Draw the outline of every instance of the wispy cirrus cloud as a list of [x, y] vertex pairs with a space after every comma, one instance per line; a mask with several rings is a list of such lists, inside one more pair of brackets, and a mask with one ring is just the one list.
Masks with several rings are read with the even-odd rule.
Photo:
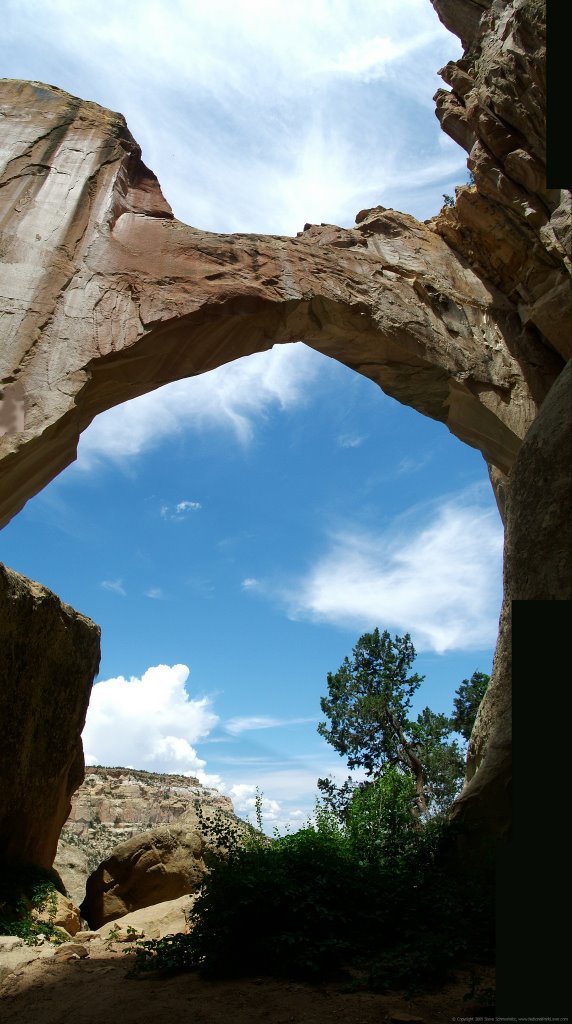
[[244, 732], [303, 724], [314, 723], [319, 720], [314, 717], [284, 718], [276, 718], [271, 716], [259, 715], [255, 716], [242, 716], [233, 718], [226, 722], [224, 727], [227, 732], [233, 735], [239, 735]]
[[[274, 409], [286, 410], [305, 401], [308, 385], [318, 374], [325, 361], [324, 357], [304, 345], [297, 343], [274, 347], [271, 351], [242, 358], [199, 376], [175, 382], [101, 414], [81, 436], [76, 466], [82, 470], [93, 470], [105, 460], [121, 462], [150, 450], [170, 436], [175, 436], [186, 430], [201, 432], [208, 430], [225, 430], [238, 444], [247, 445], [252, 439], [257, 425]], [[181, 518], [188, 512], [197, 511], [201, 503], [193, 501], [182, 501], [172, 508], [164, 504], [161, 514], [166, 518]]]
[[365, 630], [380, 624], [387, 628], [410, 632], [418, 650], [446, 651], [480, 649], [493, 645], [496, 637], [501, 591], [503, 533], [496, 509], [479, 504], [471, 492], [414, 511], [396, 523], [389, 532], [376, 534], [357, 527], [346, 526], [330, 536], [327, 552], [283, 594], [291, 617]]
[[123, 579], [112, 579], [110, 580], [105, 580], [101, 581], [100, 586], [103, 589], [125, 597], [127, 592], [123, 584]]
[[[123, 113], [178, 217], [199, 227], [216, 231], [259, 231], [293, 235], [306, 221], [351, 223], [357, 210], [376, 201], [404, 209], [403, 167], [411, 166], [420, 176], [439, 148], [431, 100], [439, 81], [435, 70], [460, 54], [459, 41], [445, 30], [427, 0], [360, 0], [358, 16], [352, 0], [310, 4], [297, 0], [284, 4], [215, 0], [207, 5], [171, 0], [167, 14], [158, 0], [123, 0], [101, 19], [95, 0], [70, 5], [69, 0], [5, 0], [3, 11], [4, 74], [47, 81]], [[423, 192], [419, 208], [404, 208], [420, 217], [430, 216], [440, 206], [440, 175], [458, 174], [467, 159], [459, 147]]]
[[363, 435], [349, 433], [345, 433], [338, 436], [336, 440], [339, 447], [346, 449], [353, 449], [361, 446], [366, 439], [367, 438]]

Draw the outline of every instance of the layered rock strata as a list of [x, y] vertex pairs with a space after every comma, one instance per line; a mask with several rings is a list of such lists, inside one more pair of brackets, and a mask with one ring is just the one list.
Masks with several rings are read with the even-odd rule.
[[52, 592], [0, 564], [0, 720], [2, 727], [0, 750], [0, 861], [32, 863], [48, 868], [53, 864], [61, 828], [69, 814], [71, 797], [83, 779], [84, 763], [81, 739], [93, 680], [99, 664], [100, 627], [64, 603]]
[[232, 801], [215, 789], [202, 786], [197, 779], [179, 775], [165, 774], [122, 768], [88, 767], [82, 784], [72, 797], [70, 814], [62, 830], [54, 865], [70, 895], [79, 906], [85, 897], [85, 887], [88, 876], [110, 856], [115, 847], [136, 836], [162, 825], [170, 825], [192, 809], [197, 801], [204, 810], [220, 809], [233, 814]]

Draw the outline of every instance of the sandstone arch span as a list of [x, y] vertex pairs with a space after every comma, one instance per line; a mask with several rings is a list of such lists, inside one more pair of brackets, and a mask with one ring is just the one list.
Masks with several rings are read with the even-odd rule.
[[[157, 387], [282, 342], [301, 340], [375, 380], [389, 395], [446, 424], [462, 440], [480, 449], [488, 463], [507, 474], [546, 389], [545, 375], [522, 363], [524, 329], [510, 301], [493, 285], [481, 279], [432, 227], [407, 215], [379, 207], [359, 213], [354, 229], [309, 225], [296, 237], [212, 234], [188, 227], [174, 218], [154, 175], [146, 167], [122, 117], [44, 84], [5, 81], [0, 91], [3, 113], [3, 325], [2, 382], [4, 401], [0, 522], [4, 523], [75, 456], [79, 436], [98, 412]], [[10, 401], [20, 412], [9, 427]]]
[[[472, 733], [467, 783], [455, 809], [482, 832], [505, 834], [510, 821], [511, 729], [511, 602], [572, 597], [572, 517], [570, 508], [572, 305], [572, 222], [569, 190], [547, 183], [545, 164], [545, 0], [430, 0], [443, 23], [463, 41], [464, 55], [440, 71], [450, 90], [436, 93], [437, 116], [445, 132], [466, 149], [475, 184], [458, 189], [455, 204], [427, 223], [381, 207], [359, 213], [353, 229], [308, 224], [296, 238], [205, 233], [177, 222], [121, 116], [40, 83], [0, 81], [0, 526], [74, 457], [79, 434], [98, 412], [166, 383], [282, 342], [301, 340], [375, 380], [391, 396], [446, 424], [462, 440], [482, 450], [501, 506], [506, 502], [504, 599], [492, 678]], [[4, 705], [23, 714], [20, 680], [27, 676], [22, 644], [27, 615], [45, 621], [44, 604], [69, 623], [79, 652], [86, 628], [92, 641], [78, 704], [76, 680], [64, 689], [61, 659], [43, 665], [36, 682], [37, 721], [43, 724], [54, 681], [75, 698], [74, 713], [58, 738], [63, 762], [7, 759], [5, 802], [0, 808], [0, 838], [9, 835], [11, 856], [49, 865], [69, 795], [81, 766], [80, 723], [98, 656], [97, 626], [75, 622], [77, 615], [42, 588], [8, 571], [0, 596], [6, 597], [0, 660], [0, 676], [10, 681]]]

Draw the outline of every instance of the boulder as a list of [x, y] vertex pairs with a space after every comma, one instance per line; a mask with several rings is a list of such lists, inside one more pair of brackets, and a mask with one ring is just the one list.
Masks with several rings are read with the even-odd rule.
[[81, 735], [84, 726], [92, 683], [99, 664], [100, 629], [91, 620], [78, 613], [49, 590], [0, 564], [0, 720], [2, 724], [2, 741], [0, 745], [0, 860], [30, 863], [49, 869], [54, 861], [60, 831], [69, 813], [71, 796], [83, 779], [84, 765]]
[[189, 921], [188, 916], [195, 902], [195, 897], [191, 895], [185, 895], [176, 899], [165, 901], [130, 913], [100, 927], [92, 936], [106, 940], [117, 936], [117, 941], [134, 941], [133, 934], [127, 930], [132, 928], [138, 936], [147, 939], [158, 939], [170, 934], [189, 932]]
[[32, 910], [32, 917], [39, 923], [50, 923], [66, 931], [70, 936], [74, 936], [80, 929], [81, 925], [79, 908], [70, 899], [59, 892], [55, 892], [55, 905], [50, 903], [40, 910]]
[[[80, 909], [92, 929], [96, 929], [129, 913], [193, 893], [199, 889], [206, 871], [209, 851], [213, 849], [213, 841], [206, 839], [196, 813], [192, 811], [186, 813], [172, 826], [160, 826], [120, 844], [89, 878], [86, 887], [86, 897]], [[247, 826], [231, 813], [221, 811], [222, 819], [240, 834]], [[204, 817], [210, 817], [215, 812], [208, 812]]]

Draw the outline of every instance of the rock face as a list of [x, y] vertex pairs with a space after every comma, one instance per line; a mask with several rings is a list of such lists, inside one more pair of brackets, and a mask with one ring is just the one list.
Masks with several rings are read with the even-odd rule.
[[[106, 923], [136, 910], [193, 893], [200, 887], [206, 868], [206, 858], [214, 842], [206, 838], [196, 811], [187, 811], [171, 826], [164, 825], [132, 838], [116, 847], [111, 854], [87, 880], [86, 897], [81, 907], [82, 914], [93, 928], [97, 929]], [[248, 826], [228, 811], [219, 810], [226, 824], [240, 833]], [[205, 810], [205, 819], [213, 818], [214, 810]]]
[[99, 627], [75, 611], [47, 589], [0, 565], [0, 720], [3, 724], [0, 748], [0, 860], [33, 863], [48, 868], [52, 865], [61, 828], [69, 813], [71, 796], [83, 778], [84, 765], [81, 738], [93, 679], [99, 664]]
[[160, 825], [170, 825], [195, 806], [197, 799], [203, 809], [221, 809], [233, 814], [233, 806], [231, 800], [214, 789], [201, 786], [197, 779], [184, 776], [155, 773], [122, 768], [89, 767], [84, 781], [73, 797], [70, 814], [62, 830], [54, 866], [60, 875], [69, 894], [79, 906], [85, 897], [85, 887], [88, 876], [111, 854], [115, 847]]
[[37, 82], [0, 82], [0, 110], [5, 114], [0, 169], [5, 218], [2, 233], [5, 343], [0, 368], [3, 393], [2, 483], [0, 493], [0, 523], [8, 520], [28, 498], [74, 458], [79, 435], [98, 412], [164, 384], [282, 342], [301, 340], [374, 379], [388, 394], [447, 425], [503, 473], [509, 472], [523, 436], [564, 361], [521, 316], [518, 305], [444, 240], [436, 226], [381, 207], [358, 213], [354, 229], [310, 225], [295, 238], [209, 234], [176, 221], [121, 116]]
[[548, 344], [566, 360], [572, 356], [572, 300], [570, 282], [572, 243], [571, 198], [567, 190], [547, 189], [545, 170], [545, 0], [512, 0], [500, 3], [489, 0], [432, 0], [444, 24], [461, 37], [466, 47], [462, 60], [448, 64], [440, 73], [452, 90], [436, 93], [437, 115], [445, 132], [467, 150], [475, 187], [458, 189], [455, 207], [444, 209], [435, 224], [436, 229], [480, 276], [495, 284], [516, 306], [521, 322], [532, 328], [528, 340], [535, 340], [540, 360], [547, 361], [542, 349]]
[[[1, 357], [0, 524], [74, 458], [79, 435], [98, 412], [164, 384], [282, 342], [301, 340], [375, 380], [386, 393], [444, 424], [485, 456], [500, 510], [507, 510], [506, 589], [493, 680], [477, 721], [469, 783], [458, 813], [488, 814], [483, 794], [496, 775], [486, 751], [507, 750], [510, 697], [510, 601], [516, 594], [561, 597], [570, 595], [570, 553], [552, 524], [560, 521], [558, 471], [569, 481], [569, 469], [554, 462], [545, 472], [540, 509], [533, 509], [528, 473], [550, 451], [546, 432], [564, 411], [553, 397], [536, 425], [537, 414], [571, 354], [570, 193], [545, 187], [544, 3], [540, 0], [431, 0], [442, 21], [464, 42], [464, 56], [441, 71], [451, 90], [437, 93], [437, 113], [443, 129], [466, 148], [475, 184], [457, 190], [456, 203], [427, 224], [383, 207], [360, 211], [353, 229], [308, 224], [296, 238], [211, 234], [180, 224], [173, 216], [122, 117], [47, 85], [9, 81], [0, 82], [0, 111], [4, 116], [0, 170], [4, 215], [1, 240], [4, 344]], [[555, 539], [549, 558], [560, 563], [558, 586], [550, 587], [542, 562], [522, 533], [527, 520]], [[499, 769], [499, 790], [504, 790], [507, 771]]]

